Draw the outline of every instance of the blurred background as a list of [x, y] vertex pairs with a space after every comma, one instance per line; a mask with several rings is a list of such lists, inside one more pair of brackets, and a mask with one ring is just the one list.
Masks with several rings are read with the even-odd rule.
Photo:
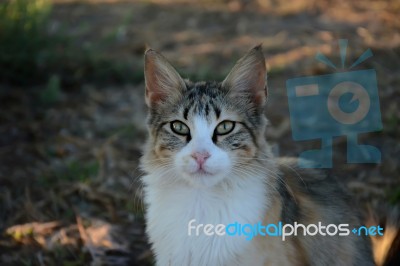
[[[365, 222], [384, 225], [387, 239], [373, 238], [378, 265], [393, 241], [399, 244], [400, 166], [400, 1], [363, 0], [359, 1], [303, 0], [295, 1], [273, 0], [218, 0], [214, 1], [164, 0], [2, 0], [0, 7], [0, 265], [153, 265], [153, 258], [144, 234], [143, 208], [138, 161], [146, 134], [144, 100], [143, 53], [147, 46], [161, 51], [176, 67], [183, 77], [193, 80], [222, 80], [238, 58], [255, 45], [262, 43], [268, 68], [269, 98], [266, 113], [270, 121], [267, 137], [275, 154], [283, 156], [298, 156], [300, 152], [320, 145], [319, 140], [296, 142], [292, 140], [285, 82], [294, 77], [334, 73], [332, 69], [314, 60], [317, 52], [324, 53], [334, 64], [341, 66], [337, 39], [349, 39], [346, 65], [350, 65], [369, 47], [374, 55], [355, 69], [376, 69], [383, 124], [383, 131], [359, 135], [359, 142], [379, 147], [383, 156], [381, 164], [362, 165], [346, 164], [346, 139], [339, 137], [334, 140], [334, 166], [331, 170], [369, 219]], [[390, 251], [398, 255], [398, 248]]]

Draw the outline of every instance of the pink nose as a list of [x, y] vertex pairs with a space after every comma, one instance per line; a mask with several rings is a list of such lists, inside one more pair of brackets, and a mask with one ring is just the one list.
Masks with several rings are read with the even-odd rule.
[[210, 157], [210, 154], [207, 152], [195, 152], [191, 154], [191, 157], [194, 158], [200, 167], [203, 165], [206, 160], [206, 159]]

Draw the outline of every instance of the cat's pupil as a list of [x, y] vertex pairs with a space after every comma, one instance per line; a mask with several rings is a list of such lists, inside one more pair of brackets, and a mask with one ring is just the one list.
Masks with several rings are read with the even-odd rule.
[[217, 127], [215, 133], [221, 135], [229, 134], [233, 129], [235, 124], [231, 121], [223, 121], [225, 122], [221, 122]]
[[176, 128], [179, 132], [183, 132], [184, 130], [183, 125], [182, 124], [178, 124], [176, 127]]

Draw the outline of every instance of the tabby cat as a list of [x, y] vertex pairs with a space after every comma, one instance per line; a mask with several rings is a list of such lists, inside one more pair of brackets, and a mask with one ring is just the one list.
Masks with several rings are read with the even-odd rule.
[[[223, 82], [193, 82], [183, 79], [161, 54], [151, 49], [145, 52], [145, 101], [149, 108], [148, 123], [149, 136], [140, 165], [146, 174], [143, 178], [145, 196], [147, 231], [158, 265], [186, 266], [281, 265], [374, 265], [368, 239], [351, 233], [345, 236], [335, 235], [304, 235], [301, 227], [297, 236], [288, 236], [285, 240], [278, 236], [257, 234], [250, 241], [245, 234], [232, 236], [226, 231], [229, 224], [242, 225], [270, 224], [281, 225], [300, 223], [306, 226], [312, 224], [348, 224], [348, 231], [362, 224], [348, 204], [349, 200], [341, 191], [333, 178], [315, 170], [297, 168], [297, 160], [288, 158], [274, 158], [264, 137], [267, 122], [264, 112], [267, 95], [265, 61], [261, 46], [256, 46], [240, 59]], [[226, 226], [217, 229], [219, 223]], [[211, 224], [206, 231], [205, 224]]]

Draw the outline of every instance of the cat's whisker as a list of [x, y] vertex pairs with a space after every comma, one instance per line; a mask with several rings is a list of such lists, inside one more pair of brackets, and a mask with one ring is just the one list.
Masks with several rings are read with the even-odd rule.
[[[138, 196], [138, 191], [143, 192], [144, 184], [141, 179], [145, 174], [143, 171], [140, 175], [134, 175], [136, 176], [131, 175], [131, 179], [129, 191], [131, 192], [130, 195], [129, 201], [133, 201], [133, 207], [135, 212], [141, 212], [143, 209], [143, 201], [142, 197]], [[172, 170], [169, 168], [170, 164], [169, 162], [165, 162], [161, 163], [157, 163], [157, 167], [160, 168], [164, 175], [169, 173], [168, 172]], [[131, 172], [135, 172], [139, 169], [140, 165], [133, 170]], [[134, 189], [135, 185], [138, 185], [135, 190], [134, 192]], [[155, 161], [157, 160], [152, 160]]]
[[[281, 178], [279, 174], [273, 172], [271, 172], [275, 174], [273, 175], [268, 175], [271, 176], [276, 180], [282, 184], [286, 187], [288, 187], [287, 183]], [[277, 189], [277, 188], [269, 183], [267, 179], [264, 179], [266, 184], [267, 185], [271, 187], [279, 194], [281, 194]], [[291, 190], [288, 190], [288, 192], [292, 197], [293, 199], [296, 203], [297, 205], [297, 201], [295, 196]], [[252, 170], [247, 169], [247, 171], [254, 171], [251, 173], [256, 174], [266, 174], [263, 172], [259, 172]], [[234, 170], [238, 170], [237, 168]]]
[[[259, 171], [252, 169], [254, 170], [247, 170], [249, 169], [245, 170], [249, 173], [252, 173], [254, 175], [258, 175], [266, 177], [267, 175], [266, 176], [265, 172]], [[274, 178], [273, 179], [279, 182], [284, 184], [284, 181], [276, 175], [271, 174], [267, 176]], [[268, 179], [266, 178], [263, 179], [266, 181], [268, 181]]]
[[[264, 169], [246, 169], [246, 171], [251, 172], [251, 173], [263, 176], [268, 176], [273, 178], [279, 182], [282, 182], [280, 183], [285, 184], [284, 180], [276, 173], [272, 171], [268, 174], [267, 174], [261, 170], [266, 170]], [[266, 177], [265, 180], [267, 180]], [[237, 167], [236, 169], [238, 169]]]
[[[246, 175], [250, 176], [255, 174], [251, 172], [247, 172], [241, 169], [235, 168], [234, 168], [231, 170], [235, 173], [242, 175]], [[265, 182], [268, 187], [270, 187], [275, 190], [278, 194], [280, 194], [276, 187], [267, 182]]]
[[[139, 191], [143, 191], [143, 184], [140, 179], [144, 174], [145, 173], [143, 173], [138, 176], [132, 177], [131, 179], [130, 187], [129, 191], [131, 192], [130, 195], [129, 201], [133, 201], [133, 207], [135, 212], [138, 212], [142, 210], [142, 207], [141, 209], [143, 199], [137, 195]], [[135, 191], [134, 189], [135, 185], [137, 185]]]
[[146, 159], [146, 164], [151, 163], [156, 163], [165, 161], [166, 162], [171, 162], [171, 159], [169, 158], [156, 158], [152, 159]]
[[[134, 175], [130, 174], [131, 180], [130, 188], [129, 191], [131, 191], [136, 181], [138, 181], [138, 183], [141, 183], [140, 180], [141, 182], [140, 178], [144, 175], [146, 174], [143, 171], [141, 174], [137, 176], [132, 176]], [[158, 163], [157, 166], [167, 166], [170, 164], [164, 163]], [[139, 171], [140, 166], [137, 166], [134, 170], [130, 171], [133, 173], [137, 171], [138, 169]]]
[[[266, 173], [261, 170], [266, 170], [270, 172], [267, 176], [272, 177], [276, 180], [282, 184], [287, 187], [287, 185], [285, 181], [284, 181], [279, 173], [276, 173], [266, 168], [261, 167], [262, 168], [256, 169], [246, 169], [246, 170], [251, 172], [254, 174], [264, 174]], [[291, 194], [293, 199], [297, 202], [295, 197], [291, 191], [287, 191]], [[275, 189], [276, 192], [280, 193], [276, 188], [275, 186], [271, 186]], [[265, 180], [268, 185], [271, 185], [266, 178]], [[259, 167], [261, 166], [257, 166]]]
[[133, 200], [133, 205], [134, 211], [137, 211], [136, 206], [136, 201], [140, 201], [142, 199], [137, 199], [138, 197], [136, 196], [138, 188], [134, 192], [134, 189], [136, 183], [139, 187], [139, 190], [142, 184], [142, 182], [140, 182], [140, 178], [146, 173], [141, 173], [140, 175], [136, 175], [134, 174], [140, 167], [141, 166], [137, 166], [136, 168], [130, 171], [129, 171], [128, 175], [130, 180], [128, 191], [129, 195], [128, 202], [132, 202]]
[[278, 178], [280, 177], [279, 173], [277, 173], [270, 169], [265, 166], [260, 165], [256, 164], [249, 164], [240, 162], [236, 164], [239, 166], [243, 166], [247, 168], [255, 169], [260, 170], [267, 171], [267, 173], [263, 172], [261, 173], [268, 174], [269, 174], [276, 178]]
[[[283, 165], [289, 169], [296, 174], [296, 175], [302, 182], [306, 187], [306, 184], [298, 171], [288, 164], [285, 163], [281, 161], [279, 162], [282, 166]], [[242, 157], [240, 158], [247, 159], [252, 159], [261, 161], [265, 161], [269, 162], [276, 163], [276, 160], [274, 159], [266, 158], [262, 158], [254, 157], [256, 158], [248, 157]], [[268, 157], [269, 155], [260, 151], [259, 152], [259, 153]]]

